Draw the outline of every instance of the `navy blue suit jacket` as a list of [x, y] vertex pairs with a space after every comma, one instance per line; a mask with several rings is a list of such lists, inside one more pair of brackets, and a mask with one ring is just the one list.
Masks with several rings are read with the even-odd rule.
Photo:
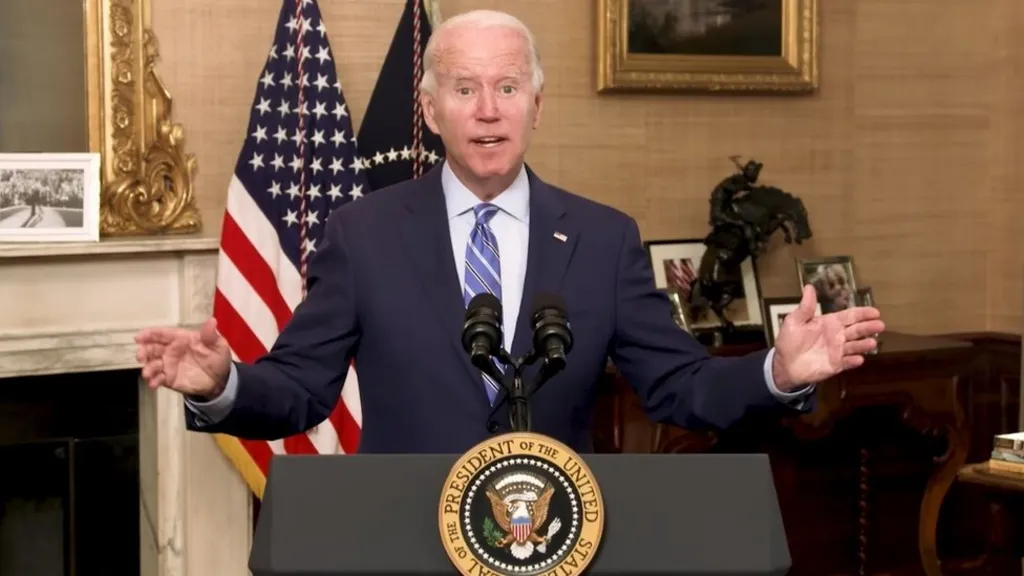
[[[236, 364], [237, 386], [234, 406], [224, 419], [212, 424], [186, 410], [189, 429], [256, 439], [277, 439], [310, 429], [326, 419], [337, 402], [350, 360], [356, 360], [363, 416], [360, 452], [460, 453], [493, 434], [510, 431], [504, 392], [490, 406], [480, 376], [460, 344], [465, 306], [454, 263], [439, 165], [421, 178], [379, 190], [334, 212], [327, 221], [324, 241], [308, 266], [308, 294], [267, 355], [252, 365]], [[541, 388], [532, 400], [532, 428], [581, 452], [591, 451], [591, 425], [596, 386], [610, 358], [635, 390], [651, 419], [699, 429], [728, 427], [758, 408], [809, 409], [808, 400], [785, 405], [769, 391], [763, 372], [767, 350], [736, 358], [710, 357], [705, 349], [672, 321], [669, 300], [655, 288], [650, 262], [634, 219], [620, 212], [547, 184], [530, 171], [529, 249], [522, 305], [511, 352], [514, 357], [527, 353], [531, 345], [530, 315], [534, 294], [556, 292], [565, 299], [575, 340], [566, 369]]]

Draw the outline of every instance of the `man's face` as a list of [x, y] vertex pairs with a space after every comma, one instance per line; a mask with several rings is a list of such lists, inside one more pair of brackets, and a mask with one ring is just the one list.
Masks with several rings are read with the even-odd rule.
[[533, 86], [526, 38], [516, 31], [498, 27], [484, 28], [462, 27], [447, 30], [437, 46], [437, 59], [434, 71], [437, 82], [434, 94], [422, 94], [422, 100], [425, 120], [430, 129], [440, 136], [445, 146], [447, 159], [453, 170], [469, 186], [487, 187], [488, 183], [501, 183], [496, 193], [508, 185], [518, 171], [530, 142], [531, 131], [540, 123], [541, 96]]

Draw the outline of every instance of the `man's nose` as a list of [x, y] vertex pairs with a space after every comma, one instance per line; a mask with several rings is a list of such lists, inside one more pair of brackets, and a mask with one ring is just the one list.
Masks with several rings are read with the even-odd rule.
[[495, 122], [499, 119], [498, 112], [497, 100], [494, 94], [488, 90], [483, 90], [480, 94], [477, 104], [476, 114], [477, 120], [484, 122]]

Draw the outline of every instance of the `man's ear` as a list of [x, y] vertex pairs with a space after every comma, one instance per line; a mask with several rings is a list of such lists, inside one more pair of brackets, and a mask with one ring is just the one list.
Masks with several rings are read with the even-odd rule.
[[439, 135], [439, 131], [435, 117], [436, 109], [433, 97], [425, 91], [421, 91], [419, 99], [422, 110], [423, 119], [427, 126], [435, 135]]
[[543, 104], [543, 86], [540, 91], [536, 94], [535, 99], [535, 107], [536, 111], [534, 117], [533, 125], [533, 129], [537, 129], [539, 125], [541, 119]]

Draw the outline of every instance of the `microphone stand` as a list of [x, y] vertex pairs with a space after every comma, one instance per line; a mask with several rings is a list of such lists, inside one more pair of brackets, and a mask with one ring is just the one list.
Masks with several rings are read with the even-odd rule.
[[[523, 381], [523, 372], [525, 367], [533, 364], [543, 357], [533, 350], [521, 358], [513, 358], [503, 349], [499, 349], [495, 356], [512, 371], [512, 385], [504, 385], [508, 394], [510, 424], [513, 432], [523, 432], [530, 431], [532, 427], [532, 422], [529, 402], [535, 392], [544, 384], [564, 368], [564, 363], [552, 362], [545, 358], [535, 381], [527, 387]], [[500, 379], [501, 383], [505, 383], [505, 379]]]
[[[548, 344], [548, 335], [561, 332], [550, 324], [565, 323], [564, 331], [568, 332], [568, 322], [563, 319], [545, 320], [544, 315], [561, 314], [559, 306], [551, 306], [548, 313], [543, 309], [534, 315], [534, 347], [523, 357], [515, 358], [500, 344], [501, 338], [500, 322], [496, 322], [492, 316], [501, 315], [490, 308], [495, 308], [500, 311], [500, 304], [494, 297], [481, 294], [473, 298], [488, 306], [477, 306], [484, 311], [467, 312], [467, 319], [463, 329], [463, 345], [470, 356], [471, 364], [505, 388], [509, 405], [510, 426], [514, 432], [529, 432], [532, 426], [529, 402], [531, 397], [541, 386], [566, 367], [565, 356], [572, 344], [571, 336], [567, 333], [558, 337], [564, 343], [556, 348]], [[527, 387], [523, 381], [523, 369], [539, 359], [544, 359], [536, 380]], [[506, 366], [506, 370], [500, 370], [493, 360], [497, 360]], [[537, 346], [549, 348], [544, 354], [538, 353]], [[511, 383], [507, 377], [507, 369], [512, 369]], [[487, 297], [495, 302], [487, 303]]]
[[537, 392], [540, 387], [562, 370], [564, 369], [564, 365], [557, 366], [546, 359], [542, 365], [536, 379], [531, 385], [527, 392], [527, 396], [530, 397]]
[[498, 359], [506, 365], [508, 369], [512, 369], [512, 385], [505, 385], [508, 395], [510, 424], [513, 432], [527, 432], [532, 428], [532, 423], [529, 405], [530, 394], [523, 382], [523, 372], [525, 367], [534, 363], [540, 357], [532, 350], [526, 355], [519, 358], [513, 358], [502, 348], [497, 355]]

